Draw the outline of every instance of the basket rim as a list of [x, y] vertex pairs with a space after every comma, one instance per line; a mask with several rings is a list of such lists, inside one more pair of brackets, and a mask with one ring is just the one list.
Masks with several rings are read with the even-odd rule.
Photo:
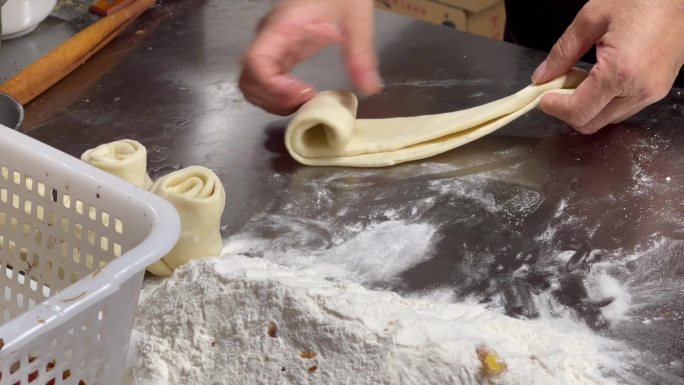
[[0, 326], [0, 338], [5, 342], [0, 352], [0, 357], [11, 355], [22, 348], [41, 335], [64, 324], [79, 314], [82, 309], [89, 307], [118, 290], [119, 286], [157, 260], [172, 249], [180, 236], [180, 218], [175, 208], [166, 200], [48, 145], [10, 128], [0, 125], [0, 140], [57, 164], [63, 168], [79, 173], [82, 177], [92, 179], [93, 183], [105, 185], [112, 193], [132, 199], [142, 206], [141, 215], [145, 215], [151, 226], [150, 233], [137, 245], [103, 267], [73, 283], [56, 295], [52, 296], [8, 322]]

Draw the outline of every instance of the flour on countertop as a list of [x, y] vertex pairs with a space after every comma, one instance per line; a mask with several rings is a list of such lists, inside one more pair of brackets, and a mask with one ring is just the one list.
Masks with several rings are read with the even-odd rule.
[[[264, 383], [269, 384], [366, 384], [489, 383], [478, 378], [481, 365], [473, 349], [483, 343], [498, 351], [511, 370], [490, 384], [575, 384], [614, 383], [600, 372], [615, 374], [626, 383], [642, 383], [641, 379], [627, 380], [636, 362], [658, 369], [657, 362], [603, 337], [632, 336], [635, 322], [641, 331], [662, 322], [661, 312], [671, 315], [681, 285], [676, 276], [655, 276], [660, 265], [673, 261], [683, 248], [658, 234], [633, 246], [606, 247], [598, 226], [604, 217], [590, 217], [584, 209], [594, 198], [561, 182], [551, 195], [559, 199], [545, 202], [548, 192], [540, 193], [545, 174], [523, 168], [529, 158], [525, 145], [481, 155], [464, 153], [457, 164], [415, 163], [385, 171], [300, 169], [292, 175], [290, 188], [227, 240], [223, 258], [193, 263], [165, 282], [146, 280], [131, 348], [131, 362], [137, 385]], [[603, 198], [609, 208], [619, 208], [621, 199], [668, 192], [638, 178], [652, 174], [647, 159], [635, 160], [632, 185]], [[650, 200], [645, 209], [667, 213], [676, 230], [684, 223], [672, 200]], [[418, 271], [447, 272], [441, 280], [402, 287], [403, 278]], [[511, 235], [502, 242], [496, 236], [470, 242], [469, 230]], [[531, 227], [524, 220], [534, 214], [543, 214], [543, 226]], [[668, 346], [669, 334], [648, 340], [651, 345]], [[277, 328], [277, 337], [267, 336], [272, 322]], [[404, 295], [374, 291], [367, 288], [390, 289]], [[680, 359], [670, 358], [671, 365], [683, 365]], [[516, 305], [533, 311], [516, 313]], [[441, 242], [448, 237], [462, 242]], [[590, 331], [586, 324], [602, 332]]]
[[601, 313], [609, 322], [616, 323], [627, 319], [631, 304], [632, 299], [628, 289], [626, 288], [626, 284], [622, 282], [609, 273], [609, 266], [603, 265], [594, 265], [591, 272], [586, 277], [585, 282], [588, 293], [588, 299], [593, 302], [597, 302], [609, 300], [611, 302], [601, 308]]
[[[239, 234], [228, 239], [223, 252], [235, 254], [247, 254], [260, 257], [282, 265], [298, 268], [308, 268], [325, 277], [341, 278], [364, 284], [371, 284], [381, 281], [387, 282], [394, 279], [401, 273], [431, 258], [430, 251], [436, 237], [436, 227], [426, 223], [409, 223], [405, 221], [392, 220], [364, 225], [356, 224], [334, 231], [324, 223], [315, 221], [297, 220], [293, 218], [281, 218], [271, 216], [269, 219], [273, 225], [281, 227], [288, 235], [271, 240], [249, 234]], [[310, 245], [311, 249], [302, 249], [301, 245]], [[301, 235], [306, 239], [296, 239]]]
[[442, 80], [425, 80], [403, 81], [391, 81], [386, 85], [389, 87], [410, 86], [408, 87], [434, 87], [445, 88], [469, 86], [476, 86], [480, 87], [484, 84], [489, 84], [494, 83], [494, 79], [444, 79]]
[[[220, 258], [191, 262], [152, 290], [140, 304], [131, 349], [130, 361], [132, 385], [214, 384], [385, 384], [389, 385], [452, 384], [615, 384], [601, 373], [608, 369], [619, 370], [615, 343], [596, 335], [575, 323], [518, 320], [487, 310], [482, 305], [438, 304], [418, 299], [405, 299], [394, 293], [368, 290], [355, 283], [326, 279], [314, 270], [286, 268], [258, 258], [228, 255]], [[491, 381], [480, 376], [482, 366], [475, 351], [480, 344], [494, 349], [507, 365], [509, 370]]]

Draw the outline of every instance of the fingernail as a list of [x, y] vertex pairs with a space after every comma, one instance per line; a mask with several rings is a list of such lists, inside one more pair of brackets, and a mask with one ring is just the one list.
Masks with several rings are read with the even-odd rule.
[[532, 76], [532, 81], [536, 83], [543, 78], [547, 71], [548, 67], [547, 61], [545, 60], [540, 64], [534, 72]]
[[293, 96], [297, 95], [306, 97], [306, 96], [315, 94], [315, 90], [314, 88], [303, 83], [296, 79], [289, 76], [279, 76], [275, 81], [275, 85], [280, 93]]
[[293, 83], [294, 83], [294, 79], [290, 78], [292, 77], [284, 76], [280, 76], [275, 79], [275, 83], [279, 86], [287, 86]]
[[315, 90], [311, 87], [306, 87], [308, 88], [305, 88], [300, 91], [300, 95], [304, 95], [307, 94], [315, 92], [313, 91]]

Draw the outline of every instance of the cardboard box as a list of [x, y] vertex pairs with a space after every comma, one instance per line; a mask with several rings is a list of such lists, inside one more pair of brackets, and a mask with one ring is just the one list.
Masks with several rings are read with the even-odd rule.
[[474, 13], [478, 13], [499, 3], [503, 3], [503, 0], [429, 0], [435, 3], [440, 3], [457, 8], [463, 9], [469, 12]]
[[503, 0], [375, 0], [376, 7], [382, 9], [434, 23], [479, 35], [499, 40], [503, 38], [505, 22], [505, 9]]

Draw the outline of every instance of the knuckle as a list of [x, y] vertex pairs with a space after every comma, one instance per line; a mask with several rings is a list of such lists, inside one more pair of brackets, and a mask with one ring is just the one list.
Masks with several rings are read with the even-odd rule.
[[565, 122], [576, 130], [582, 132], [586, 129], [586, 125], [587, 123], [584, 119], [580, 119], [569, 117], [569, 118], [565, 120]]
[[639, 88], [638, 88], [635, 93], [636, 99], [648, 102], [657, 100], [657, 92], [654, 87], [648, 86], [644, 86]]
[[589, 2], [583, 6], [577, 14], [576, 20], [581, 21], [587, 23], [594, 22], [598, 20], [598, 10], [594, 7], [592, 2]]
[[611, 60], [606, 60], [602, 63], [593, 67], [590, 73], [590, 75], [595, 77], [602, 90], [606, 93], [612, 93], [618, 96], [626, 96], [633, 95], [638, 83], [638, 78], [639, 71], [637, 66], [627, 61], [623, 61], [618, 58]]
[[594, 26], [607, 23], [610, 17], [611, 12], [601, 5], [590, 1], [583, 6], [578, 13], [573, 23], [579, 29], [583, 29], [589, 26]]
[[252, 93], [247, 91], [243, 91], [243, 95], [245, 99], [246, 100], [250, 103], [257, 106], [261, 107], [265, 106], [261, 99]]
[[279, 19], [282, 14], [287, 10], [282, 3], [277, 3], [265, 16], [261, 17], [256, 25], [256, 32], [259, 33], [275, 22]]
[[251, 70], [257, 61], [257, 57], [251, 49], [248, 49], [244, 54], [242, 58], [242, 64], [246, 71], [247, 70]]
[[631, 113], [616, 117], [610, 120], [609, 124], [613, 124], [613, 125], [622, 123], [623, 122], [635, 114], [637, 113], [636, 112], [632, 113]]
[[637, 94], [637, 98], [648, 103], [654, 103], [665, 98], [669, 94], [670, 88], [669, 86], [661, 85], [645, 85], [639, 89]]
[[627, 62], [617, 67], [615, 75], [615, 79], [620, 89], [624, 91], [627, 91], [634, 86], [638, 77], [639, 72], [636, 65]]
[[581, 109], [576, 107], [569, 107], [565, 113], [566, 118], [564, 120], [571, 126], [577, 129], [578, 128], [584, 127], [590, 122], [591, 118], [588, 114]]
[[244, 97], [248, 102], [254, 105], [267, 109], [268, 105], [263, 101], [263, 95], [259, 92], [259, 88], [255, 86], [255, 83], [251, 77], [245, 73], [243, 73], [240, 78], [238, 82], [238, 86]]
[[660, 88], [654, 93], [655, 99], [651, 101], [655, 102], [659, 101], [665, 98], [669, 95], [672, 88], [671, 86], [665, 86]]
[[571, 51], [572, 53], [572, 38], [567, 34], [563, 34], [555, 43], [552, 49], [553, 55], [551, 55], [552, 60], [556, 60], [561, 61], [568, 59]]
[[585, 126], [592, 118], [580, 107], [573, 104], [568, 104], [555, 102], [554, 99], [548, 98], [543, 98], [540, 107], [545, 113], [556, 117], [575, 129]]
[[598, 127], [594, 124], [584, 124], [586, 125], [578, 126], [573, 126], [574, 129], [581, 134], [586, 135], [590, 135], [598, 131]]

